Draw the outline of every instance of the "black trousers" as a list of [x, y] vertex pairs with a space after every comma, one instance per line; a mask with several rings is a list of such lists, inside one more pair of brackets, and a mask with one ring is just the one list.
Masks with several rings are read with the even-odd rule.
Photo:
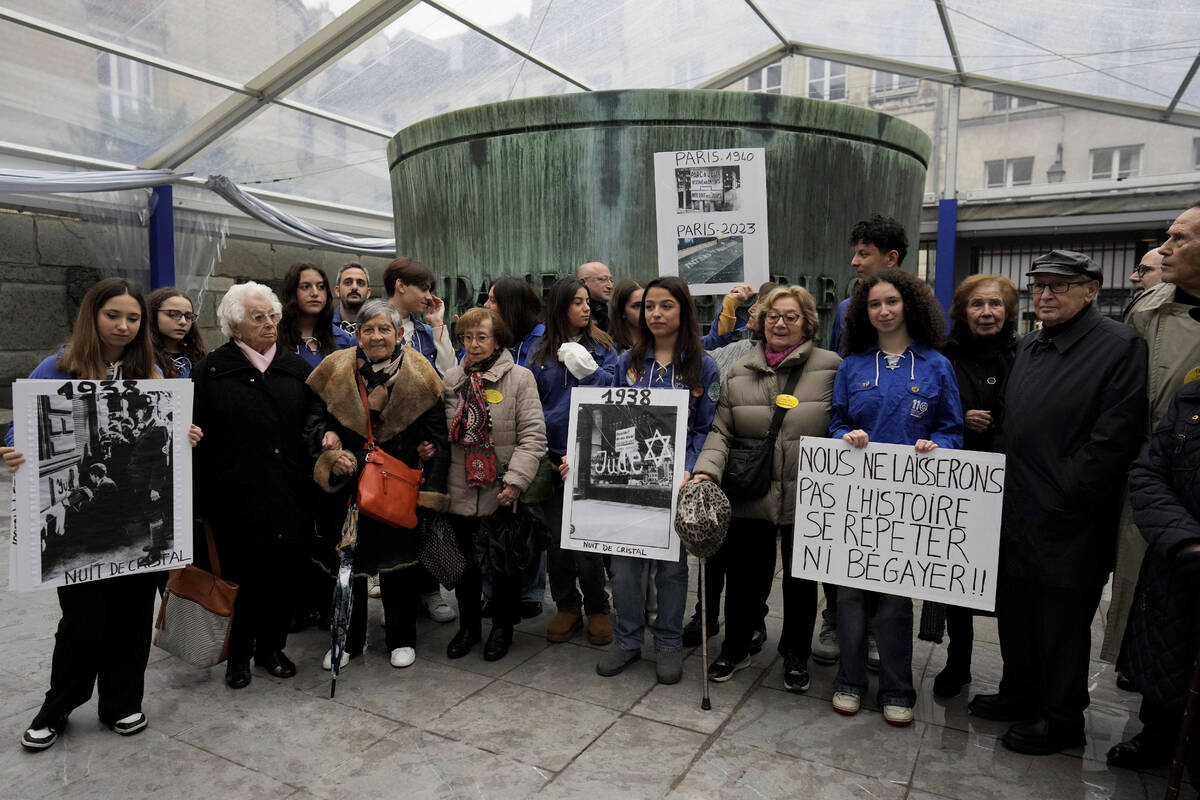
[[144, 675], [150, 650], [155, 597], [159, 574], [150, 572], [61, 587], [57, 589], [62, 614], [56, 634], [49, 687], [44, 703], [30, 727], [42, 728], [65, 716], [89, 700], [95, 686], [99, 695], [98, 715], [103, 723], [108, 724], [140, 711], [144, 688]]
[[[714, 629], [720, 623], [721, 597], [725, 587], [726, 577], [726, 563], [729, 551], [733, 547], [727, 538], [718, 551], [705, 559], [704, 564], [705, 594], [705, 609], [707, 617], [707, 624], [710, 631]], [[699, 588], [697, 586], [697, 598], [693, 614], [698, 617], [701, 612], [701, 606]]]
[[[400, 647], [415, 647], [418, 600], [422, 584], [421, 577], [414, 566], [379, 573], [381, 596], [384, 612], [386, 645], [388, 652]], [[353, 604], [350, 623], [347, 631], [346, 652], [352, 655], [359, 655], [365, 647], [367, 635], [368, 610], [367, 577], [362, 575], [354, 577], [351, 586]]]
[[309, 558], [303, 543], [270, 532], [213, 527], [223, 578], [239, 585], [230, 634], [229, 660], [235, 662], [248, 661], [252, 656], [265, 655], [282, 650], [286, 645], [289, 620], [297, 589], [294, 583], [296, 576], [304, 574], [304, 567]]
[[585, 611], [589, 615], [610, 613], [611, 606], [605, 586], [605, 562], [601, 554], [564, 549], [560, 545], [561, 537], [564, 484], [556, 481], [556, 487], [550, 498], [540, 504], [527, 506], [529, 510], [548, 529], [547, 568], [552, 597], [558, 611]]
[[1092, 621], [1099, 603], [1103, 586], [1065, 588], [1049, 587], [1036, 582], [1002, 575], [997, 586], [997, 618], [1003, 665], [1000, 694], [1032, 702], [1036, 715], [1064, 728], [1083, 730], [1083, 713], [1089, 704], [1088, 681]]
[[[476, 556], [475, 540], [481, 524], [482, 518], [449, 514], [448, 519], [467, 563], [455, 592], [458, 600], [460, 628], [480, 631], [482, 622], [482, 574]], [[492, 617], [494, 626], [511, 628], [520, 621], [520, 607], [524, 576], [492, 573]]]
[[[812, 640], [819, 599], [817, 582], [793, 577], [790, 573], [793, 549], [793, 525], [780, 526], [780, 548], [784, 571], [782, 585], [784, 608], [784, 622], [777, 650], [784, 657], [790, 653], [806, 661], [811, 654]], [[772, 559], [772, 574], [774, 570], [774, 563]]]
[[947, 665], [970, 670], [973, 647], [973, 618], [976, 614], [973, 610], [957, 606], [946, 606], [946, 620], [948, 640], [947, 649]]

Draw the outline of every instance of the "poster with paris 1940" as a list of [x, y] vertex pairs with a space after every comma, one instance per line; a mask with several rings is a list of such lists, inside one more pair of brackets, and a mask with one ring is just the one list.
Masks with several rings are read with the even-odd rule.
[[21, 590], [77, 584], [141, 572], [179, 568], [192, 561], [191, 454], [187, 436], [191, 418], [192, 386], [188, 381], [148, 380], [104, 381], [24, 380], [13, 384], [14, 444], [27, 460], [14, 477], [13, 502], [14, 507], [10, 587]]

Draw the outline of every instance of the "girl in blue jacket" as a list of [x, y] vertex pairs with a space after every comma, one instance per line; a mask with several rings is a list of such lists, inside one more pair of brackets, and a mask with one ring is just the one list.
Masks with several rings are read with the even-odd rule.
[[192, 369], [207, 353], [203, 339], [191, 301], [185, 293], [174, 287], [162, 287], [152, 292], [148, 298], [150, 338], [154, 348], [155, 362], [166, 378], [189, 378]]
[[[565, 452], [570, 413], [571, 391], [575, 386], [607, 386], [612, 383], [617, 357], [611, 338], [592, 321], [587, 288], [575, 277], [560, 279], [551, 288], [547, 298], [546, 329], [529, 358], [527, 366], [534, 374], [542, 404], [546, 423], [548, 457], [560, 460]], [[604, 587], [604, 568], [601, 554], [560, 549], [562, 508], [564, 483], [557, 482], [552, 496], [537, 510], [549, 532], [548, 569], [552, 595], [557, 607], [557, 614], [548, 625], [547, 636], [550, 641], [567, 641], [582, 627], [582, 611], [586, 610], [588, 619], [587, 634], [591, 644], [607, 644], [613, 641], [609, 599]]]
[[[685, 482], [691, 478], [691, 471], [709, 430], [720, 394], [719, 370], [714, 360], [704, 352], [698, 327], [696, 310], [685, 281], [673, 276], [654, 279], [645, 288], [637, 343], [619, 359], [613, 383], [614, 387], [683, 388], [690, 393], [685, 458]], [[651, 560], [613, 555], [610, 570], [617, 616], [616, 643], [597, 664], [597, 672], [604, 677], [617, 674], [641, 657], [645, 623], [645, 583]], [[681, 546], [678, 562], [655, 561], [658, 611], [652, 630], [658, 657], [656, 670], [659, 683], [674, 684], [681, 678], [683, 620], [688, 580], [686, 553]]]
[[[941, 342], [943, 312], [926, 283], [899, 269], [885, 269], [863, 280], [850, 300], [843, 339], [848, 353], [835, 378], [830, 434], [862, 449], [871, 441], [913, 446], [918, 453], [927, 453], [938, 447], [958, 449], [962, 446], [962, 416], [954, 367], [933, 348]], [[834, 685], [833, 709], [843, 714], [855, 714], [867, 689], [867, 631], [868, 603], [875, 603], [873, 628], [880, 659], [878, 700], [888, 723], [904, 727], [912, 722], [915, 699], [911, 668], [913, 622], [912, 599], [839, 586], [837, 617], [841, 659]]]

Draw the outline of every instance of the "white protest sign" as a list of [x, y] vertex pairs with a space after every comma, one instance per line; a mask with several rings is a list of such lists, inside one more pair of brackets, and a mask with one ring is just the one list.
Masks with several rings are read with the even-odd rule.
[[654, 153], [654, 167], [660, 276], [677, 275], [686, 281], [692, 294], [725, 294], [736, 284], [747, 283], [756, 287], [769, 279], [765, 152], [762, 147], [662, 152]]
[[673, 524], [678, 489], [683, 479], [689, 392], [685, 390], [577, 387], [572, 390], [566, 461], [570, 466], [564, 493], [561, 545], [564, 549], [673, 561], [678, 559], [680, 543]]
[[82, 381], [72, 380], [20, 380], [13, 384], [14, 445], [27, 459], [14, 477], [12, 557], [9, 587], [20, 590], [76, 584], [136, 573], [179, 568], [192, 561], [191, 451], [188, 435], [192, 413], [192, 382], [173, 380]]
[[1005, 469], [1004, 455], [962, 450], [938, 450], [918, 455], [912, 447], [872, 443], [860, 450], [838, 439], [803, 437], [800, 444], [791, 574], [795, 577], [989, 611], [994, 609]]

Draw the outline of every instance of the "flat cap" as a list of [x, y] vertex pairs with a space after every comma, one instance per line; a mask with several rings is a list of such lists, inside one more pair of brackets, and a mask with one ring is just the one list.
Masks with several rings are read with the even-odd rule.
[[1026, 275], [1040, 274], [1053, 274], [1073, 277], [1081, 276], [1103, 283], [1103, 274], [1099, 266], [1087, 255], [1076, 251], [1055, 249], [1034, 259]]

